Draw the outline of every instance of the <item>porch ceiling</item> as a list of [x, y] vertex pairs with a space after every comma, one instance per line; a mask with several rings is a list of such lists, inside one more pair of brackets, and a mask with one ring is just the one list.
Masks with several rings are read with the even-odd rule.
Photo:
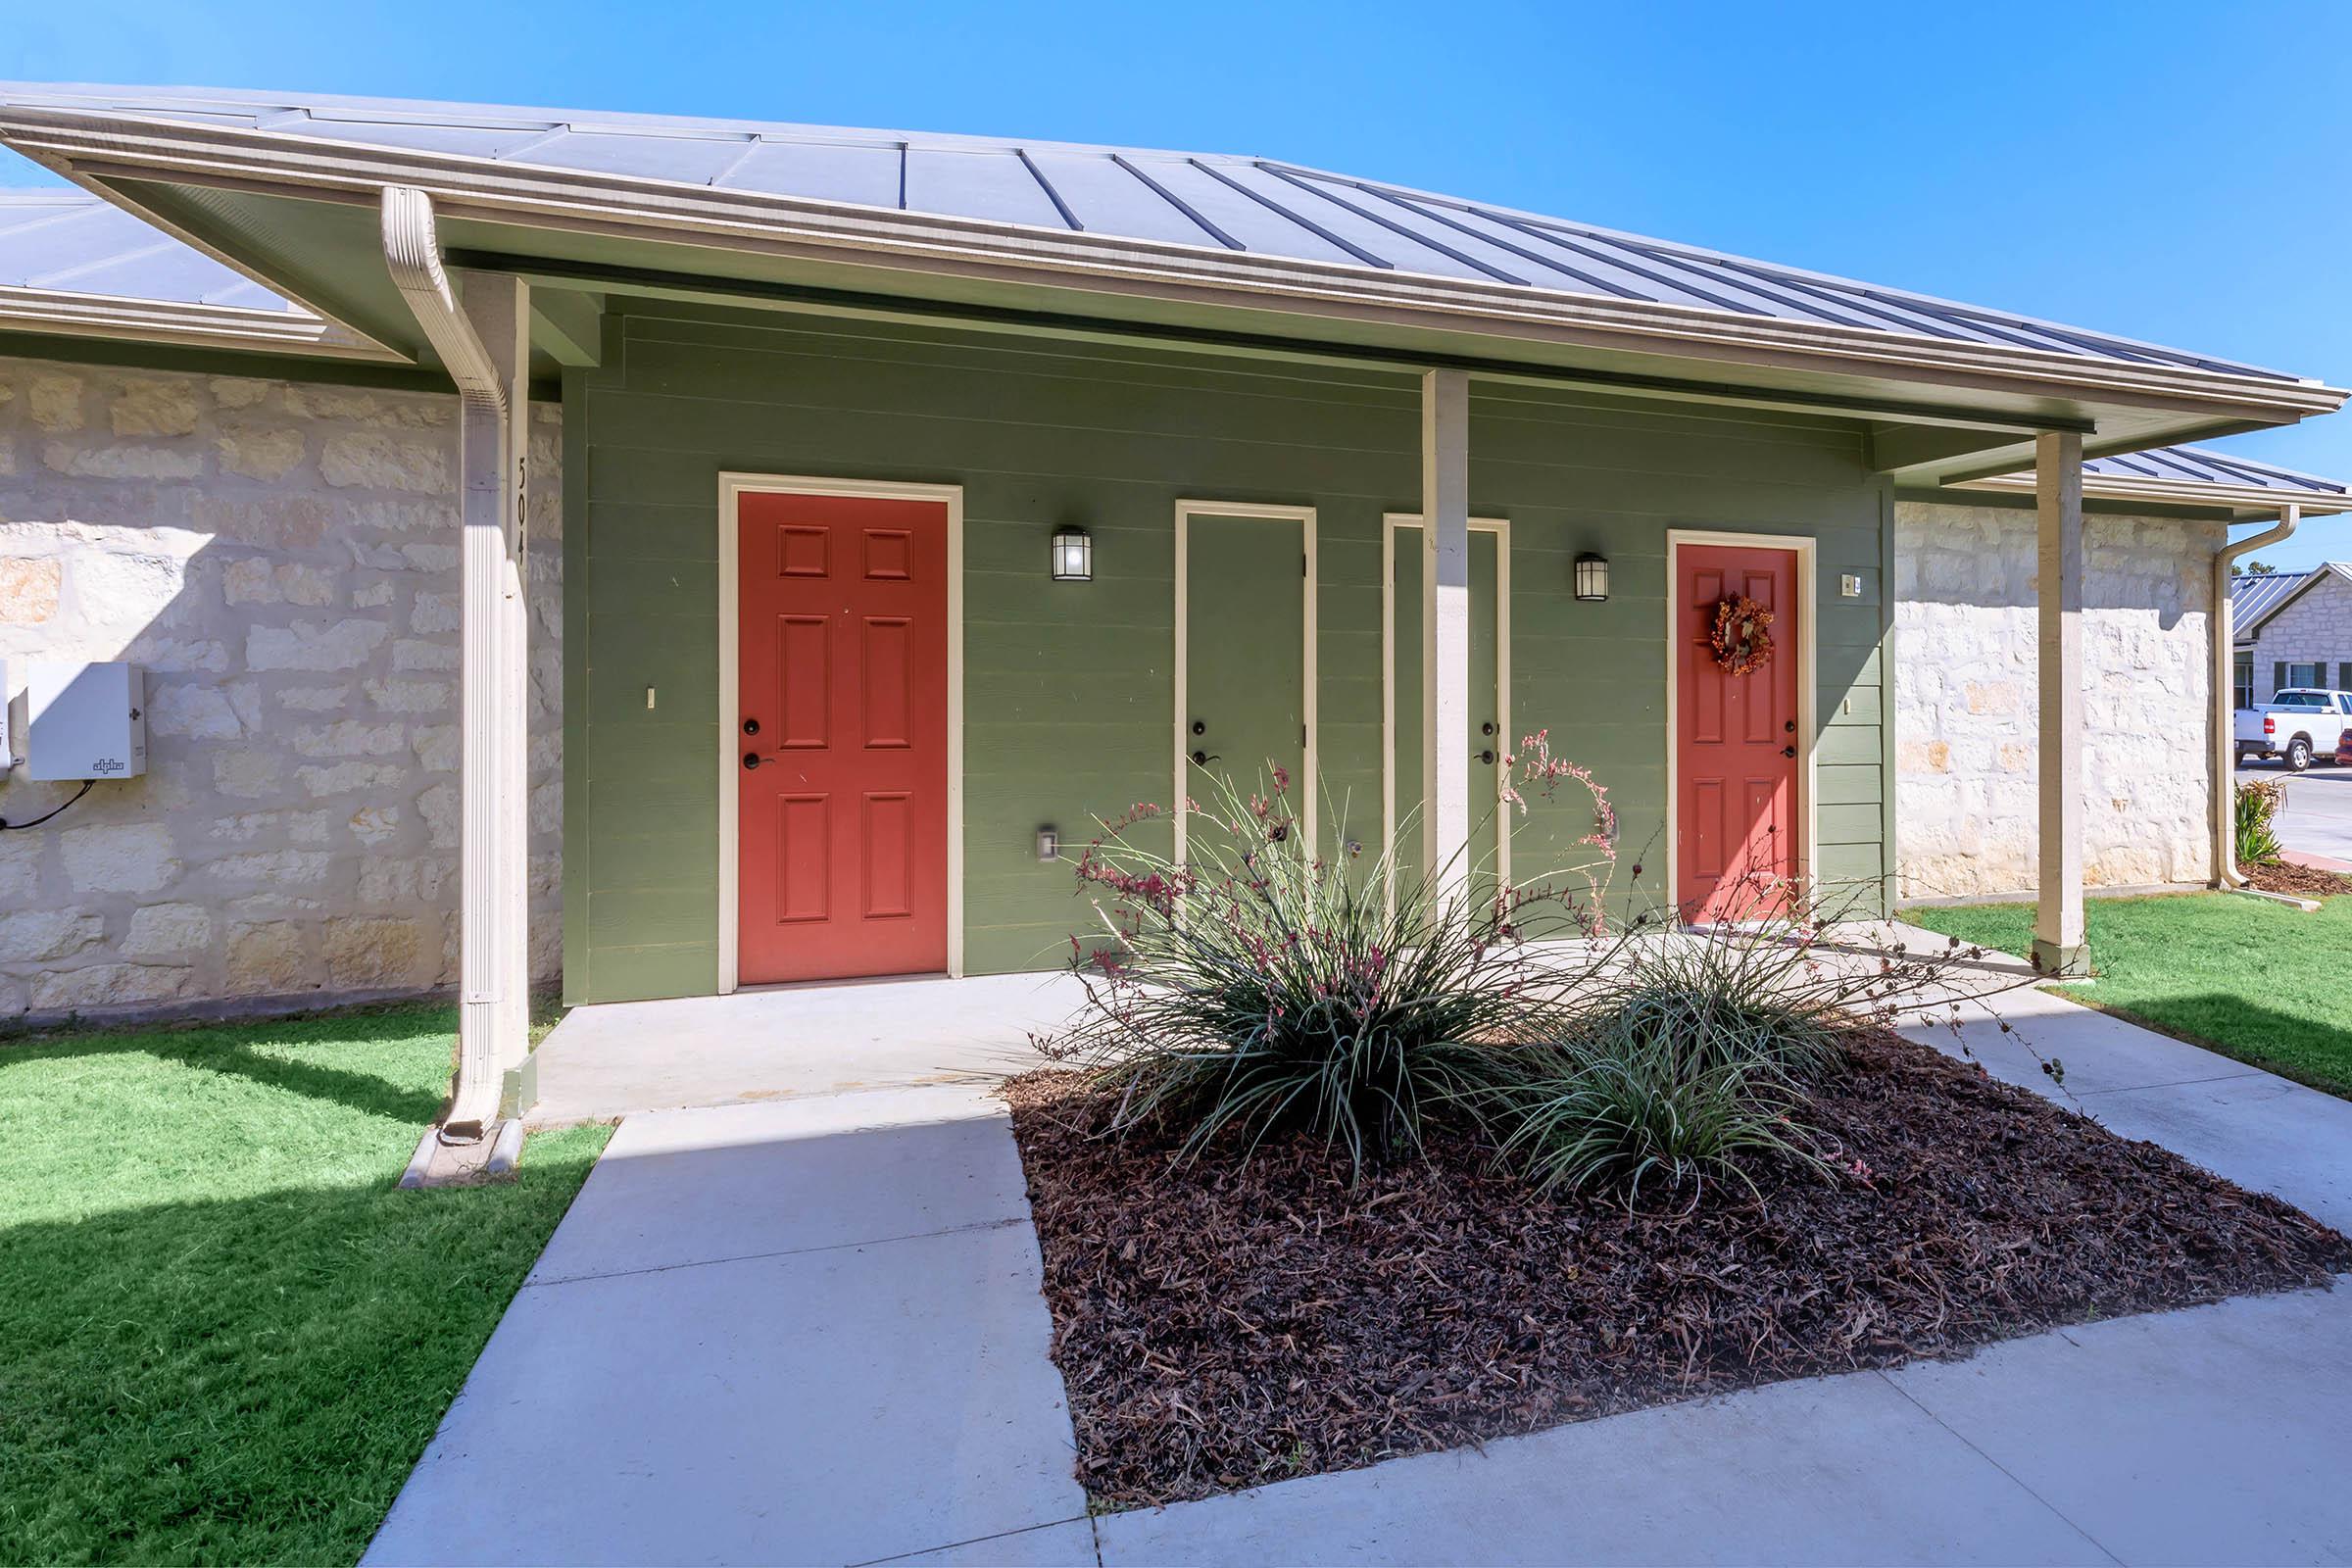
[[[2029, 461], [2034, 430], [2080, 429], [2092, 456], [2278, 424], [2334, 409], [2345, 395], [2307, 379], [2029, 318], [1262, 160], [777, 125], [362, 100], [106, 87], [0, 86], [0, 139], [167, 228], [260, 282], [401, 356], [431, 363], [381, 264], [375, 201], [388, 182], [427, 190], [459, 259], [583, 290], [713, 297], [771, 309], [960, 319], [991, 329], [1185, 343], [1218, 352], [1421, 368], [1453, 364], [1483, 375], [1586, 383], [1637, 394], [1812, 410], [1872, 421], [1880, 467], [1914, 485], [1994, 475]], [[578, 320], [540, 322], [539, 349], [563, 364], [591, 353]], [[858, 181], [887, 163], [897, 175], [870, 190]]]

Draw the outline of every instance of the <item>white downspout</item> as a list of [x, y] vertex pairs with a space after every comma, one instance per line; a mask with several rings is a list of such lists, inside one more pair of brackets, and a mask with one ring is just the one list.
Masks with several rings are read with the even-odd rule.
[[386, 186], [381, 195], [382, 247], [389, 274], [459, 390], [463, 406], [463, 446], [472, 448], [490, 433], [489, 463], [476, 450], [462, 453], [465, 546], [463, 627], [468, 670], [462, 692], [464, 730], [461, 851], [461, 1013], [455, 1090], [440, 1131], [444, 1141], [469, 1142], [480, 1138], [498, 1122], [503, 1083], [500, 1055], [511, 1012], [526, 1004], [504, 996], [506, 951], [520, 944], [503, 928], [511, 916], [500, 887], [495, 843], [507, 829], [500, 787], [484, 787], [479, 774], [497, 750], [496, 694], [504, 687], [504, 607], [486, 601], [502, 593], [505, 560], [503, 449], [509, 417], [509, 397], [496, 362], [460, 307], [442, 265], [434, 212], [428, 195], [412, 187]]
[[2227, 890], [2245, 886], [2248, 880], [2238, 871], [2234, 857], [2234, 634], [2230, 590], [2233, 564], [2259, 548], [2286, 540], [2295, 532], [2300, 520], [2300, 506], [2288, 503], [2271, 528], [2225, 547], [2215, 554], [2213, 569], [2212, 656], [2213, 779], [2210, 817], [2214, 886]]

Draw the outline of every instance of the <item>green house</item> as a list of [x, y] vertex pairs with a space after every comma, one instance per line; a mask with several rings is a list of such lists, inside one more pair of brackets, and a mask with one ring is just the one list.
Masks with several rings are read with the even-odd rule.
[[[528, 972], [529, 645], [560, 626], [562, 976], [574, 1003], [691, 997], [784, 981], [1055, 965], [1081, 920], [1067, 857], [1105, 817], [1192, 793], [1204, 769], [1267, 790], [1280, 770], [1317, 846], [1390, 841], [1428, 876], [1479, 884], [1557, 858], [1593, 825], [1563, 806], [1498, 812], [1498, 789], [1532, 732], [1597, 775], [1615, 805], [1620, 905], [1734, 919], [1742, 869], [1812, 880], [1883, 913], [1898, 880], [1895, 594], [1898, 507], [2030, 508], [2038, 555], [2029, 673], [2042, 957], [2066, 964], [2082, 947], [2084, 503], [2227, 520], [2330, 504], [2309, 487], [2245, 479], [2103, 492], [2102, 459], [2325, 415], [2345, 395], [2304, 378], [2000, 312], [1263, 159], [745, 122], [316, 97], [0, 87], [0, 140], [264, 287], [288, 309], [193, 305], [164, 323], [57, 288], [20, 292], [0, 352], [234, 374], [299, 357], [311, 380], [458, 391], [459, 688], [455, 811], [466, 1073], [455, 1121], [494, 1115], [499, 1071], [521, 1059]], [[561, 598], [537, 592], [525, 497], [561, 488]], [[560, 409], [560, 438], [532, 453], [533, 407]]]

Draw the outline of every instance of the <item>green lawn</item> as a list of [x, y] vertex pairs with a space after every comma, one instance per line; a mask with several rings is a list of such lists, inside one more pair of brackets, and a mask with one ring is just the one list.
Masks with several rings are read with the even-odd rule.
[[[2096, 983], [2066, 989], [2070, 997], [2347, 1098], [2352, 1098], [2352, 896], [2329, 899], [2315, 915], [2246, 897], [2215, 893], [2090, 901], [2086, 906], [2087, 941]], [[2031, 945], [2032, 908], [2026, 905], [1906, 909], [1903, 917], [1928, 928], [2009, 953], [2022, 955]]]
[[516, 1184], [403, 1193], [394, 1184], [440, 1102], [451, 1065], [452, 1009], [406, 1007], [226, 1027], [48, 1036], [0, 1043], [0, 1562], [351, 1562], [357, 1559], [610, 1133], [593, 1127], [533, 1137]]

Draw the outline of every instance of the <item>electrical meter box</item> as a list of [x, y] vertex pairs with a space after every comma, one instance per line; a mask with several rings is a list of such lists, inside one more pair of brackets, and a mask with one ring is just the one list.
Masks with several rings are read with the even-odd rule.
[[142, 673], [138, 665], [118, 662], [98, 663], [57, 661], [31, 661], [26, 675], [24, 750], [26, 756], [26, 777], [36, 780], [121, 779], [143, 774], [146, 762], [146, 737]]

